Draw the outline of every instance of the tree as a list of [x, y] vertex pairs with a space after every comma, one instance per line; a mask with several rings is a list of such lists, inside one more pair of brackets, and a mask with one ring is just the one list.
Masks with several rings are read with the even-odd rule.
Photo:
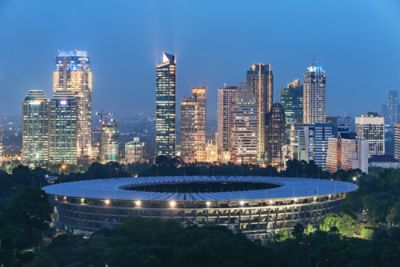
[[358, 228], [356, 223], [355, 220], [348, 215], [344, 214], [340, 214], [340, 215], [331, 213], [333, 214], [330, 214], [326, 215], [320, 226], [320, 230], [327, 232], [332, 231], [332, 229], [336, 228], [339, 234], [343, 236], [350, 237], [354, 236], [357, 232]]

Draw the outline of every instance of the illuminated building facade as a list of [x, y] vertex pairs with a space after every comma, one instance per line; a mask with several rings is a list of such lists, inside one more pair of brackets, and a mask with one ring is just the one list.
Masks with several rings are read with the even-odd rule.
[[355, 133], [338, 133], [337, 137], [333, 137], [328, 139], [328, 145], [327, 162], [326, 167], [329, 172], [335, 172], [339, 170], [343, 170], [360, 169], [363, 173], [368, 173], [368, 144], [367, 140], [363, 139], [357, 138]]
[[231, 133], [232, 142], [231, 149], [231, 161], [236, 164], [256, 164], [257, 162], [258, 143], [257, 128], [258, 124], [257, 115], [257, 107], [256, 102], [252, 99], [241, 98], [232, 108], [232, 117], [233, 117]]
[[206, 88], [204, 87], [192, 89], [192, 96], [188, 98], [184, 98], [181, 103], [181, 113], [180, 138], [181, 156], [182, 160], [187, 163], [200, 162], [205, 162], [206, 158], [206, 150], [205, 152], [206, 144]]
[[92, 157], [91, 152], [92, 146], [91, 142], [92, 138], [92, 90], [93, 86], [92, 79], [92, 73], [90, 69], [90, 59], [86, 51], [73, 50], [75, 51], [59, 51], [59, 52], [56, 58], [56, 70], [53, 74], [53, 87], [54, 93], [63, 92], [68, 92], [76, 98], [77, 104], [77, 155], [80, 162], [88, 162]]
[[50, 101], [49, 108], [50, 112], [49, 121], [49, 163], [54, 164], [77, 164], [77, 135], [78, 119], [77, 121], [78, 113], [78, 102], [76, 97], [68, 92], [56, 92]]
[[393, 155], [395, 159], [400, 161], [400, 123], [397, 123], [394, 128], [394, 155]]
[[355, 118], [356, 130], [357, 136], [364, 139], [368, 140], [369, 153], [369, 157], [376, 155], [385, 155], [385, 125], [384, 118], [376, 113], [370, 112], [366, 114]]
[[270, 64], [253, 64], [247, 72], [247, 89], [253, 93], [256, 102], [257, 110], [256, 115], [257, 113], [257, 156], [260, 161], [264, 160], [265, 154], [265, 123], [266, 115], [270, 110], [272, 106], [273, 102], [273, 77], [272, 68]]
[[294, 138], [292, 146], [294, 149], [295, 159], [299, 160], [303, 160], [307, 162], [313, 161], [320, 167], [324, 170], [326, 169], [326, 161], [328, 146], [328, 139], [337, 135], [337, 129], [336, 125], [329, 123], [317, 123], [315, 124], [296, 124], [293, 128], [294, 132]]
[[163, 155], [169, 157], [175, 157], [176, 133], [176, 65], [175, 56], [165, 53], [163, 55], [163, 63], [156, 65], [156, 155], [159, 156]]
[[266, 121], [266, 138], [265, 142], [266, 146], [266, 157], [268, 165], [276, 167], [279, 169], [283, 169], [283, 158], [282, 149], [285, 143], [285, 113], [282, 105], [278, 103], [274, 103], [271, 108], [270, 112], [267, 114]]
[[214, 141], [212, 140], [208, 140], [206, 144], [206, 150], [205, 148], [206, 154], [206, 158], [205, 162], [210, 163], [217, 163], [218, 161], [218, 149]]
[[144, 157], [144, 146], [145, 146], [144, 142], [141, 142], [139, 137], [135, 137], [132, 141], [125, 144], [125, 162], [128, 164], [140, 163], [144, 163], [145, 162]]
[[239, 87], [235, 86], [224, 86], [223, 88], [219, 88], [217, 94], [218, 94], [217, 105], [217, 134], [216, 143], [218, 150], [219, 157], [221, 162], [225, 162], [229, 161], [230, 157], [230, 152], [232, 145], [232, 138], [233, 116], [232, 111], [233, 107], [238, 100], [239, 92]]
[[23, 119], [22, 148], [22, 163], [33, 167], [38, 166], [42, 166], [48, 163], [49, 157], [49, 101], [42, 90], [30, 90], [23, 101], [22, 105]]
[[111, 119], [108, 121], [102, 120], [101, 125], [101, 130], [100, 159], [102, 163], [115, 162], [119, 160], [119, 152], [118, 135], [117, 124], [115, 120]]
[[288, 87], [281, 88], [280, 93], [280, 102], [284, 109], [285, 115], [285, 122], [286, 126], [285, 137], [285, 143], [288, 144], [290, 143], [290, 131], [291, 125], [298, 123], [302, 123], [303, 119], [303, 87], [300, 82], [300, 80], [295, 80], [286, 86]]
[[304, 74], [303, 109], [303, 122], [308, 124], [309, 123], [322, 123], [326, 122], [326, 73], [321, 66], [314, 65], [307, 68], [307, 70]]

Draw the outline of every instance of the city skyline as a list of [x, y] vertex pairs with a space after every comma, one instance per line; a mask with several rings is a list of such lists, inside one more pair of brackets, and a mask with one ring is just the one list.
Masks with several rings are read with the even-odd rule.
[[[357, 1], [350, 3], [340, 1], [333, 4], [313, 4], [308, 0], [301, 4], [293, 2], [293, 11], [318, 10], [313, 19], [301, 14], [302, 21], [296, 18], [297, 28], [292, 21], [284, 22], [282, 18], [272, 17], [270, 26], [259, 16], [260, 12], [253, 6], [247, 6], [234, 3], [226, 9], [234, 15], [243, 12], [246, 18], [255, 15], [256, 29], [263, 34], [255, 35], [242, 30], [253, 23], [246, 19], [227, 25], [212, 8], [222, 5], [208, 2], [202, 5], [187, 5], [178, 1], [165, 5], [152, 0], [136, 9], [134, 4], [120, 3], [111, 7], [101, 3], [90, 18], [83, 18], [83, 22], [90, 21], [87, 31], [79, 32], [72, 38], [78, 23], [73, 20], [63, 20], [67, 15], [60, 14], [60, 23], [66, 31], [60, 31], [49, 23], [54, 17], [49, 11], [54, 8], [53, 4], [25, 3], [26, 7], [21, 9], [21, 3], [6, 1], [0, 5], [0, 13], [7, 14], [0, 19], [4, 28], [4, 41], [0, 45], [0, 86], [5, 98], [11, 101], [2, 102], [0, 114], [19, 115], [19, 105], [13, 105], [21, 100], [29, 89], [43, 89], [46, 95], [50, 95], [52, 88], [49, 72], [54, 70], [54, 56], [58, 50], [69, 50], [78, 49], [87, 50], [92, 60], [91, 67], [94, 74], [93, 110], [107, 109], [120, 114], [135, 114], [142, 112], [150, 115], [154, 114], [154, 107], [150, 105], [154, 98], [154, 67], [163, 51], [175, 54], [180, 67], [177, 72], [177, 100], [189, 94], [192, 87], [206, 85], [208, 89], [208, 117], [215, 120], [217, 91], [224, 83], [237, 85], [246, 78], [245, 70], [254, 63], [272, 64], [274, 71], [274, 103], [278, 98], [280, 89], [293, 80], [301, 77], [306, 67], [310, 65], [314, 57], [329, 75], [328, 88], [328, 115], [341, 115], [345, 112], [354, 116], [370, 111], [378, 111], [380, 103], [384, 102], [386, 97], [382, 92], [397, 90], [396, 86], [399, 82], [396, 73], [396, 63], [400, 57], [400, 53], [395, 49], [400, 43], [400, 39], [395, 34], [399, 24], [394, 11], [400, 7], [393, 1], [378, 4], [371, 1]], [[95, 29], [103, 24], [99, 13], [110, 8], [110, 16], [118, 12], [122, 16], [110, 24], [103, 34]], [[315, 22], [317, 29], [324, 28], [324, 40], [312, 41], [299, 37], [312, 32], [305, 25]], [[162, 32], [164, 10], [179, 13]], [[356, 103], [341, 96], [350, 90], [361, 99]], [[196, 23], [195, 19], [205, 10], [210, 13], [207, 21]], [[271, 10], [279, 11], [285, 8], [284, 4], [271, 2]], [[365, 77], [383, 74], [389, 79], [371, 81]], [[374, 23], [367, 32], [362, 29], [372, 15]], [[146, 13], [134, 19], [128, 18], [129, 11]], [[18, 44], [18, 36], [26, 34], [27, 43]], [[78, 13], [89, 10], [90, 4], [81, 4]], [[144, 22], [147, 34], [132, 22]], [[33, 13], [42, 19], [34, 23], [29, 23]], [[360, 14], [353, 18], [350, 11], [358, 8]], [[62, 8], [69, 11], [73, 5], [62, 4]], [[17, 79], [17, 73], [25, 73], [25, 79]], [[229, 42], [232, 37], [246, 40]], [[254, 1], [261, 7], [266, 7], [265, 3]], [[15, 17], [22, 17], [26, 19], [15, 22]], [[335, 37], [335, 45], [329, 45], [331, 39]], [[348, 7], [348, 11], [341, 10], [345, 3]], [[333, 24], [335, 15], [341, 19]], [[287, 17], [298, 12], [288, 11]], [[127, 26], [122, 26], [124, 19], [128, 21]], [[220, 27], [225, 27], [226, 31], [219, 31]], [[134, 97], [141, 94], [140, 100]], [[360, 37], [350, 38], [354, 34]], [[370, 45], [366, 46], [367, 37]], [[386, 66], [381, 68], [370, 66]], [[225, 12], [221, 17], [226, 18]]]

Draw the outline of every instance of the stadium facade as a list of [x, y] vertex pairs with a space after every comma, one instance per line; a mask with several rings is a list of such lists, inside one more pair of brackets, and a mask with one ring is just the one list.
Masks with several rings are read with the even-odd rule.
[[325, 214], [335, 211], [348, 192], [356, 190], [358, 186], [351, 183], [329, 180], [302, 178], [272, 177], [230, 177], [182, 176], [180, 177], [157, 177], [102, 179], [57, 184], [44, 187], [45, 192], [49, 194], [58, 214], [56, 224], [59, 228], [77, 233], [89, 233], [104, 228], [109, 228], [123, 223], [126, 218], [130, 216], [176, 220], [186, 226], [195, 225], [201, 226], [210, 225], [216, 225], [225, 226], [235, 232], [241, 232], [252, 238], [263, 238], [282, 229], [289, 229], [298, 223], [316, 225], [322, 220]]

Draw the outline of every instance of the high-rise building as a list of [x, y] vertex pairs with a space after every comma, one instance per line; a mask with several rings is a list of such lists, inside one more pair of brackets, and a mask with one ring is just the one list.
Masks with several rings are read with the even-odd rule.
[[280, 102], [284, 108], [286, 129], [285, 134], [285, 139], [286, 144], [290, 144], [290, 131], [291, 125], [298, 123], [302, 123], [303, 119], [303, 87], [300, 82], [300, 80], [295, 80], [288, 84], [287, 87], [280, 89]]
[[188, 98], [184, 98], [181, 103], [181, 112], [180, 135], [181, 158], [185, 163], [204, 162], [206, 158], [206, 150], [205, 152], [206, 144], [206, 88], [204, 87], [192, 89], [192, 96]]
[[164, 53], [162, 63], [156, 66], [156, 155], [159, 156], [175, 157], [176, 133], [176, 64], [174, 56], [166, 53]]
[[400, 123], [396, 123], [396, 124], [394, 128], [394, 152], [393, 154], [395, 159], [400, 161]]
[[282, 169], [283, 167], [283, 159], [282, 148], [285, 143], [285, 114], [284, 109], [282, 105], [278, 103], [274, 103], [271, 108], [270, 112], [267, 114], [266, 121], [266, 138], [265, 142], [266, 146], [266, 156], [268, 164], [277, 168]]
[[398, 104], [399, 106], [398, 99], [398, 95], [397, 91], [393, 91], [393, 90], [388, 92], [388, 96], [387, 113], [387, 118], [385, 118], [385, 122], [391, 127], [394, 127], [395, 125], [398, 121]]
[[307, 68], [307, 70], [304, 74], [303, 109], [303, 123], [321, 123], [326, 122], [326, 73], [322, 67], [313, 65]]
[[63, 92], [68, 92], [76, 98], [77, 104], [77, 150], [78, 160], [81, 162], [88, 162], [92, 157], [91, 152], [92, 146], [91, 142], [92, 138], [92, 91], [93, 87], [92, 78], [92, 73], [90, 69], [90, 59], [86, 51], [73, 50], [75, 51], [59, 51], [56, 60], [56, 70], [53, 74], [53, 87], [54, 93]]
[[299, 160], [303, 160], [308, 162], [313, 161], [320, 167], [324, 170], [326, 169], [326, 161], [328, 146], [328, 139], [336, 135], [337, 131], [335, 124], [325, 123], [317, 123], [315, 124], [296, 124], [293, 128], [294, 134], [294, 138], [291, 145], [295, 151], [294, 153], [294, 157]]
[[213, 140], [208, 140], [206, 144], [206, 158], [205, 162], [210, 163], [217, 163], [218, 161], [218, 150], [216, 145], [214, 141], [213, 143]]
[[[217, 136], [216, 143], [218, 150], [220, 161], [225, 162], [223, 155], [230, 153], [232, 145], [232, 136], [233, 118], [232, 109], [237, 101], [239, 93], [239, 87], [235, 86], [225, 86], [222, 88], [218, 89], [217, 110]], [[225, 158], [228, 160], [229, 156]]]
[[247, 89], [253, 93], [256, 102], [257, 110], [257, 139], [258, 137], [257, 146], [257, 156], [260, 161], [263, 161], [265, 158], [265, 121], [266, 115], [270, 110], [272, 106], [273, 102], [273, 77], [272, 68], [270, 64], [253, 64], [247, 72]]
[[249, 99], [241, 98], [233, 105], [232, 110], [232, 118], [231, 141], [231, 161], [237, 164], [256, 164], [257, 162], [258, 143], [257, 128], [258, 124], [257, 115], [257, 106], [254, 99]]
[[50, 113], [49, 118], [49, 163], [54, 164], [77, 164], [77, 146], [78, 102], [76, 96], [72, 95], [68, 92], [57, 91], [50, 101], [49, 106]]
[[373, 155], [385, 155], [385, 125], [384, 118], [373, 112], [370, 112], [366, 114], [355, 118], [356, 130], [357, 136], [364, 139], [368, 140], [369, 152], [369, 158]]
[[33, 167], [38, 166], [42, 166], [48, 163], [49, 157], [49, 101], [42, 90], [30, 90], [22, 102], [23, 122], [22, 145], [22, 163]]
[[144, 157], [144, 146], [145, 146], [144, 142], [140, 142], [140, 141], [139, 137], [135, 137], [132, 141], [125, 144], [125, 162], [128, 164], [137, 163], [141, 163], [145, 162]]
[[113, 162], [115, 162], [119, 160], [119, 154], [118, 133], [117, 124], [115, 120], [111, 118], [108, 122], [105, 119], [101, 121], [101, 131], [100, 158], [102, 163]]
[[355, 133], [338, 133], [336, 137], [332, 137], [328, 139], [327, 168], [328, 172], [335, 172], [339, 170], [343, 170], [360, 169], [363, 173], [368, 173], [368, 141], [364, 139], [357, 138]]

